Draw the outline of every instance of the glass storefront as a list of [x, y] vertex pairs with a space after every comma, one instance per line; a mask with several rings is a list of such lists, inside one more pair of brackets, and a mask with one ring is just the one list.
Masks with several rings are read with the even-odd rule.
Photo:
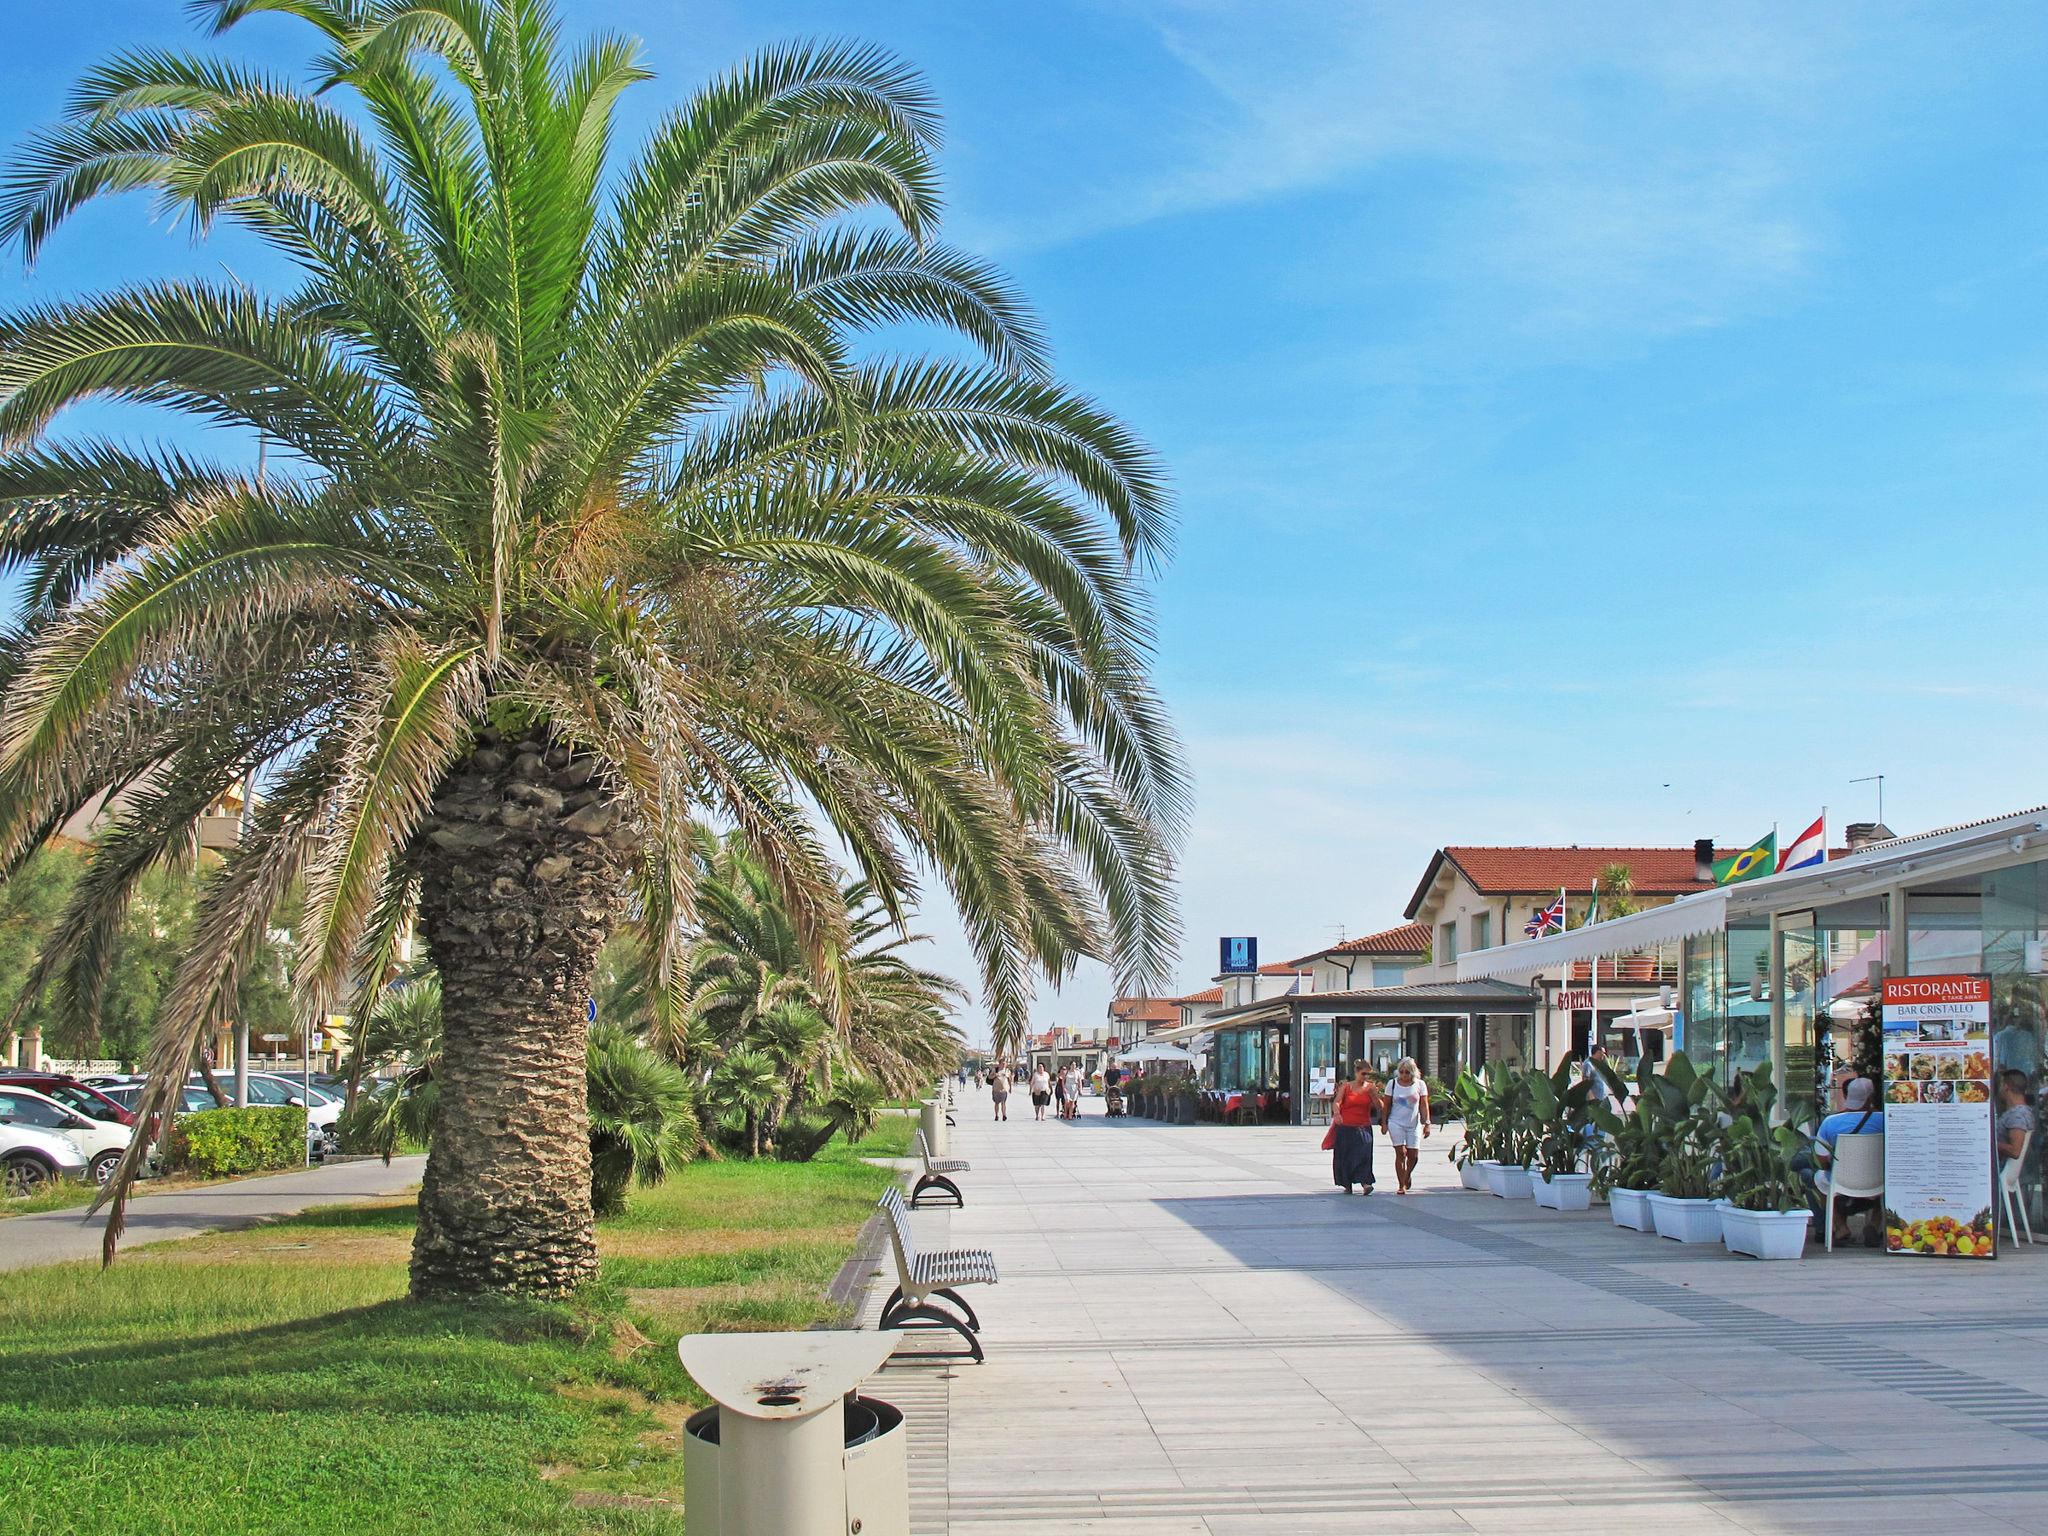
[[1708, 1069], [1719, 1082], [1730, 1084], [1738, 1073], [1771, 1061], [1770, 989], [1770, 931], [1767, 924], [1735, 927], [1686, 939], [1683, 975], [1685, 1024], [1682, 1048], [1695, 1065]]

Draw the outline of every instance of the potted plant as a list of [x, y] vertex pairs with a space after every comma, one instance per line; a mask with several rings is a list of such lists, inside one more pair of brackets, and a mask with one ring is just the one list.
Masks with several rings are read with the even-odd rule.
[[1649, 1199], [1654, 1227], [1660, 1236], [1686, 1243], [1711, 1242], [1720, 1240], [1720, 1214], [1716, 1207], [1717, 1176], [1725, 1156], [1721, 1098], [1709, 1077], [1697, 1072], [1681, 1054], [1674, 1057], [1655, 1083], [1670, 1116], [1669, 1133], [1659, 1165], [1657, 1187]]
[[1534, 1162], [1540, 1127], [1534, 1113], [1527, 1072], [1493, 1062], [1484, 1071], [1490, 1102], [1495, 1158], [1481, 1163], [1491, 1193], [1502, 1198], [1529, 1198], [1533, 1192], [1530, 1165]]
[[1657, 1183], [1668, 1126], [1663, 1095], [1654, 1085], [1655, 1074], [1646, 1061], [1641, 1065], [1633, 1088], [1610, 1063], [1598, 1063], [1611, 1095], [1589, 1106], [1590, 1121], [1603, 1136], [1603, 1153], [1596, 1161], [1592, 1188], [1606, 1199], [1615, 1225], [1645, 1232], [1654, 1231], [1649, 1198]]
[[1579, 1171], [1592, 1131], [1590, 1111], [1598, 1080], [1578, 1074], [1575, 1062], [1567, 1059], [1549, 1077], [1533, 1071], [1526, 1075], [1533, 1113], [1541, 1128], [1537, 1144], [1538, 1171], [1531, 1190], [1538, 1206], [1561, 1211], [1584, 1211], [1590, 1207], [1593, 1173]]
[[1480, 1191], [1488, 1189], [1482, 1162], [1493, 1158], [1491, 1101], [1485, 1085], [1470, 1070], [1462, 1070], [1449, 1090], [1449, 1100], [1455, 1106], [1462, 1130], [1461, 1138], [1451, 1147], [1449, 1155], [1458, 1169], [1461, 1182], [1466, 1189]]
[[1797, 1158], [1810, 1153], [1809, 1138], [1794, 1126], [1769, 1124], [1776, 1094], [1770, 1068], [1765, 1065], [1742, 1077], [1737, 1111], [1724, 1135], [1725, 1155], [1721, 1217], [1723, 1241], [1729, 1251], [1766, 1259], [1796, 1259], [1802, 1256], [1813, 1213], [1809, 1190], [1797, 1170]]

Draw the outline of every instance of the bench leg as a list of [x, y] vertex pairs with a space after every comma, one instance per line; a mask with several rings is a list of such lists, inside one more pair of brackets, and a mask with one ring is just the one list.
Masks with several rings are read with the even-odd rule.
[[967, 1358], [981, 1364], [985, 1357], [982, 1347], [974, 1333], [959, 1320], [939, 1308], [923, 1305], [902, 1307], [884, 1326], [905, 1329], [948, 1329], [957, 1333], [967, 1346], [965, 1350], [931, 1351], [920, 1350], [905, 1358], [924, 1359], [942, 1359]]
[[951, 1195], [953, 1206], [964, 1208], [964, 1198], [958, 1186], [948, 1177], [933, 1172], [920, 1176], [912, 1190], [909, 1203], [913, 1207], [920, 1207], [925, 1203], [924, 1196], [928, 1193], [946, 1193]]
[[904, 1302], [903, 1290], [899, 1286], [893, 1289], [882, 1310], [877, 1327], [885, 1328], [891, 1326], [891, 1317], [894, 1310]]
[[941, 1288], [931, 1294], [945, 1299], [958, 1308], [964, 1316], [970, 1329], [978, 1333], [980, 1324], [974, 1310], [969, 1303], [954, 1290], [949, 1288]]

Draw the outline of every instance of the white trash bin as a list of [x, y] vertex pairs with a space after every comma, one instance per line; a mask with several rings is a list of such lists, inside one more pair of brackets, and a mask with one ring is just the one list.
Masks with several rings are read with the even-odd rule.
[[902, 1414], [893, 1405], [855, 1394], [859, 1383], [881, 1366], [903, 1336], [900, 1330], [693, 1335], [678, 1342], [683, 1365], [718, 1405], [690, 1417], [684, 1432], [686, 1536], [909, 1536], [907, 1437]]

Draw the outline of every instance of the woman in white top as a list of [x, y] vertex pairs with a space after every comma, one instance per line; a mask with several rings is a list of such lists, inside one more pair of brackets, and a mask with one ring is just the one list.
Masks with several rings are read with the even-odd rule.
[[1394, 1150], [1398, 1194], [1409, 1194], [1413, 1174], [1419, 1159], [1421, 1140], [1429, 1136], [1432, 1128], [1428, 1090], [1414, 1058], [1404, 1058], [1397, 1064], [1394, 1080], [1387, 1089], [1388, 1105], [1385, 1129]]
[[1046, 1117], [1046, 1110], [1050, 1095], [1050, 1077], [1044, 1065], [1034, 1065], [1029, 1078], [1029, 1085], [1035, 1119], [1042, 1122]]
[[1084, 1079], [1080, 1067], [1076, 1064], [1068, 1066], [1064, 1106], [1067, 1119], [1077, 1118], [1078, 1113], [1078, 1105]]

